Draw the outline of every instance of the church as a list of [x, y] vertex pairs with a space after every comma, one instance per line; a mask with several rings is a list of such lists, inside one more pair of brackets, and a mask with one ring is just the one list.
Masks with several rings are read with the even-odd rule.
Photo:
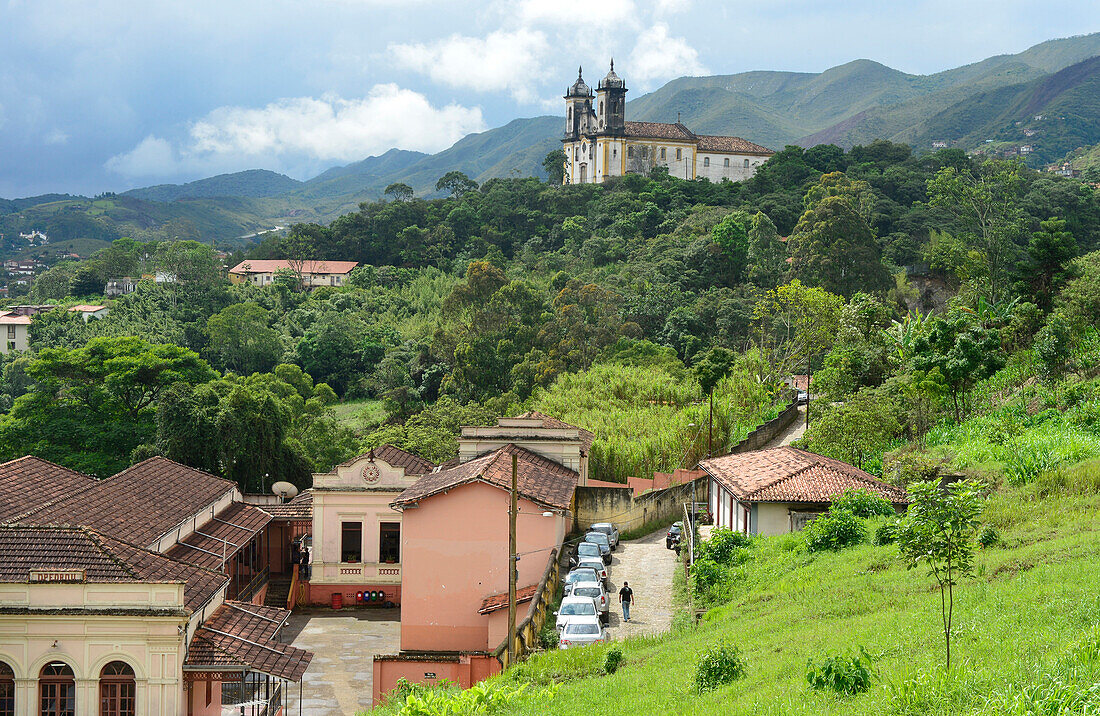
[[626, 83], [615, 72], [612, 60], [610, 71], [599, 81], [595, 94], [584, 81], [579, 70], [577, 79], [565, 95], [567, 118], [566, 132], [562, 140], [566, 157], [563, 184], [600, 183], [609, 178], [632, 173], [646, 174], [657, 166], [667, 167], [670, 175], [684, 179], [706, 178], [716, 182], [723, 180], [738, 181], [753, 177], [757, 167], [774, 154], [771, 150], [738, 137], [693, 134], [683, 123], [633, 122], [625, 120]]

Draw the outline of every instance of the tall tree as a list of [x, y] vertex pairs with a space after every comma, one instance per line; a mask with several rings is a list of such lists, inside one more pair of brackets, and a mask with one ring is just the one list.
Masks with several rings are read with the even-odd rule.
[[478, 184], [461, 171], [456, 170], [452, 170], [443, 175], [437, 182], [435, 187], [437, 191], [445, 191], [449, 192], [451, 196], [460, 196], [464, 194], [478, 189]]
[[965, 316], [947, 316], [933, 321], [930, 330], [924, 335], [918, 336], [914, 342], [912, 363], [915, 370], [927, 373], [938, 370], [951, 397], [956, 422], [962, 422], [962, 408], [960, 400], [976, 382], [991, 375], [1003, 366], [1004, 360], [998, 332], [994, 329], [987, 329]]
[[247, 302], [230, 305], [208, 319], [205, 329], [209, 342], [208, 347], [223, 369], [245, 374], [268, 371], [276, 365], [283, 352], [283, 346], [278, 332], [271, 327], [271, 314], [257, 303]]
[[1027, 250], [1027, 260], [1021, 263], [1017, 270], [1021, 278], [1022, 295], [1034, 297], [1034, 302], [1044, 310], [1049, 310], [1053, 301], [1053, 297], [1069, 277], [1069, 264], [1077, 253], [1077, 243], [1072, 233], [1066, 230], [1066, 221], [1057, 217], [1040, 222], [1040, 230], [1032, 234]]
[[842, 298], [821, 288], [804, 286], [798, 279], [766, 293], [754, 308], [754, 317], [761, 321], [761, 346], [772, 358], [772, 363], [781, 377], [797, 372], [799, 368], [808, 364], [811, 359], [829, 349], [835, 339], [838, 330], [840, 313], [844, 303]]
[[851, 196], [831, 194], [825, 196], [805, 211], [790, 238], [792, 246], [791, 276], [804, 282], [844, 296], [850, 296], [858, 291], [877, 292], [886, 291], [892, 283], [890, 275], [881, 259], [881, 251], [873, 231], [861, 213], [858, 194]]
[[764, 212], [758, 212], [752, 217], [748, 235], [748, 261], [749, 267], [748, 280], [760, 288], [770, 288], [777, 285], [786, 271], [786, 247], [780, 239], [774, 223]]
[[712, 238], [715, 244], [721, 249], [722, 253], [728, 261], [731, 269], [731, 278], [732, 282], [738, 282], [746, 267], [749, 245], [749, 233], [750, 217], [743, 211], [734, 211], [723, 218], [712, 230]]
[[565, 170], [564, 165], [567, 159], [565, 152], [561, 149], [555, 149], [547, 154], [543, 160], [542, 165], [548, 176], [547, 183], [553, 186], [558, 186], [563, 184]]
[[393, 201], [408, 201], [413, 197], [414, 191], [412, 187], [405, 183], [399, 182], [395, 182], [387, 186], [384, 191], [385, 195], [390, 197]]

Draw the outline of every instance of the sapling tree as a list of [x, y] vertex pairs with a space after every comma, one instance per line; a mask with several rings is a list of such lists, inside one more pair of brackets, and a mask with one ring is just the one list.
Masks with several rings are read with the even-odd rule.
[[959, 579], [972, 574], [976, 532], [979, 525], [978, 518], [982, 510], [982, 489], [980, 483], [966, 479], [944, 487], [937, 481], [914, 482], [908, 488], [912, 501], [898, 531], [897, 539], [902, 557], [910, 570], [925, 563], [941, 590], [941, 615], [946, 647], [946, 668], [950, 668], [950, 656], [954, 589]]

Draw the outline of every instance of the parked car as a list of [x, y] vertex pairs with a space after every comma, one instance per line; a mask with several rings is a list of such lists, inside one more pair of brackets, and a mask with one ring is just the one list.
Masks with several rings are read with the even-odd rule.
[[809, 400], [809, 395], [807, 391], [799, 389], [797, 389], [797, 405], [803, 405], [808, 404]]
[[573, 583], [582, 582], [602, 582], [602, 578], [599, 573], [593, 568], [589, 567], [587, 568], [579, 567], [571, 570], [563, 579], [564, 584], [567, 586]]
[[588, 568], [596, 572], [599, 581], [607, 586], [609, 580], [609, 572], [608, 567], [599, 560], [592, 558], [585, 558], [578, 563], [577, 568]]
[[610, 541], [607, 535], [602, 532], [589, 532], [585, 534], [584, 541], [599, 544], [603, 559], [606, 564], [610, 564], [612, 558], [611, 551]]
[[568, 623], [575, 619], [584, 617], [601, 616], [593, 599], [582, 595], [564, 597], [559, 608], [555, 613], [556, 619], [556, 627], [560, 633]]
[[611, 550], [617, 549], [619, 542], [619, 532], [613, 523], [594, 523], [589, 528], [589, 532], [603, 532], [608, 536], [610, 543]]
[[561, 632], [558, 646], [563, 649], [607, 642], [609, 640], [607, 630], [601, 626], [599, 619], [595, 616], [587, 618], [578, 618], [569, 622]]
[[584, 541], [578, 543], [574, 548], [574, 552], [570, 560], [570, 565], [576, 565], [581, 559], [588, 558], [599, 559], [604, 562], [603, 550], [598, 543]]
[[598, 581], [586, 582], [578, 582], [568, 585], [565, 594], [568, 596], [578, 596], [591, 598], [594, 602], [602, 621], [605, 625], [609, 623], [609, 618], [610, 598], [602, 583]]
[[679, 545], [683, 537], [683, 522], [677, 522], [671, 525], [666, 535], [666, 549], [676, 549]]

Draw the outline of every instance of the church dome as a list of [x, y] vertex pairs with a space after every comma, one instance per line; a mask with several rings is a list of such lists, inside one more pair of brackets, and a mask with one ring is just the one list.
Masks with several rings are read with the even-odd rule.
[[624, 81], [615, 73], [613, 59], [611, 62], [610, 69], [606, 76], [599, 82], [598, 89], [616, 89], [625, 87]]
[[579, 66], [578, 71], [578, 77], [576, 81], [567, 91], [567, 97], [588, 97], [592, 96], [591, 88], [585, 83], [581, 75], [581, 69]]

